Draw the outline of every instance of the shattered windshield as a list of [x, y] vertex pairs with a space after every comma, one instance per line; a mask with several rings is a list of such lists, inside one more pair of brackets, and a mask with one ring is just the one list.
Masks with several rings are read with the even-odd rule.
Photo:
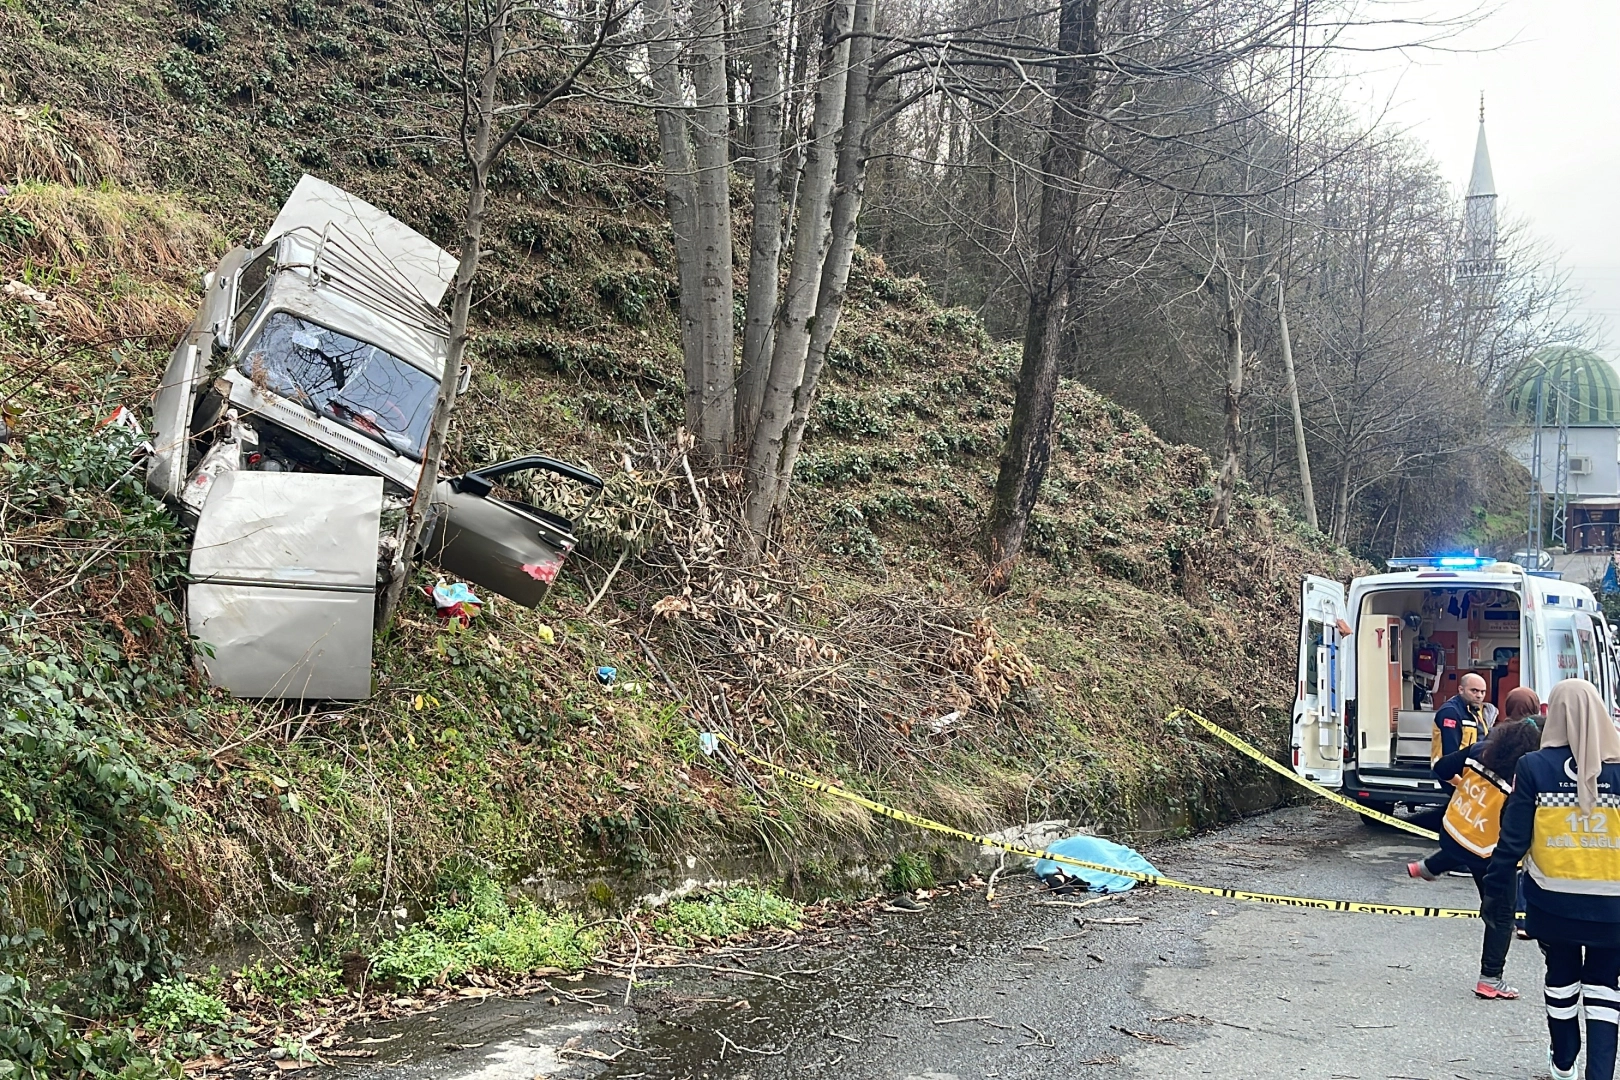
[[284, 311], [272, 312], [251, 345], [242, 352], [236, 366], [258, 386], [341, 423], [415, 460], [421, 460], [437, 389], [437, 380], [384, 350]]

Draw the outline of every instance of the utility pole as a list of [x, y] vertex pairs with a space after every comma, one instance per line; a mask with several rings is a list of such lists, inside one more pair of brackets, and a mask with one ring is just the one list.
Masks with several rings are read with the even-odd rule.
[[1284, 305], [1284, 282], [1279, 274], [1277, 286], [1277, 302], [1280, 330], [1281, 350], [1285, 373], [1285, 383], [1291, 409], [1304, 509], [1307, 522], [1312, 529], [1319, 529], [1311, 474], [1288, 325]]
[[1535, 423], [1533, 440], [1527, 537], [1528, 569], [1539, 569], [1539, 558], [1542, 546], [1544, 493], [1542, 485], [1542, 437], [1545, 415], [1545, 369], [1536, 375], [1534, 399]]
[[1555, 487], [1552, 520], [1552, 542], [1554, 546], [1567, 548], [1567, 517], [1569, 474], [1568, 448], [1570, 415], [1574, 408], [1573, 386], [1576, 369], [1574, 363], [1568, 363], [1564, 373], [1564, 386], [1562, 398], [1558, 405], [1559, 428], [1555, 469]]

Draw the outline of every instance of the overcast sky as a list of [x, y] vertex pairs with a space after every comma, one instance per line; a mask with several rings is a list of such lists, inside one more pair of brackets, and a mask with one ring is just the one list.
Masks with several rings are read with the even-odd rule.
[[[1500, 208], [1511, 215], [1528, 217], [1531, 229], [1558, 252], [1582, 298], [1582, 309], [1606, 323], [1599, 350], [1612, 361], [1620, 359], [1620, 0], [1496, 0], [1484, 22], [1447, 45], [1464, 52], [1411, 51], [1404, 56], [1385, 55], [1361, 61], [1366, 77], [1352, 84], [1351, 97], [1360, 96], [1369, 115], [1388, 106], [1388, 120], [1428, 146], [1460, 196], [1468, 181], [1474, 151], [1480, 92], [1485, 93], [1486, 127]], [[1465, 1], [1449, 6], [1451, 13], [1469, 10]]]

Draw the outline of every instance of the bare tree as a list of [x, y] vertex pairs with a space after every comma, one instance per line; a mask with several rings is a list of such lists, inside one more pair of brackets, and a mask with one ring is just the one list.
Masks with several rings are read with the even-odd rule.
[[[488, 207], [490, 173], [527, 123], [571, 92], [602, 49], [615, 23], [614, 0], [609, 0], [593, 15], [594, 34], [584, 42], [557, 43], [542, 22], [553, 17], [517, 0], [464, 0], [446, 4], [415, 0], [410, 12], [423, 42], [451, 95], [446, 107], [455, 115], [467, 186], [467, 200], [462, 218], [458, 266], [450, 292], [451, 308], [448, 347], [424, 450], [420, 475], [407, 512], [402, 543], [396, 554], [383, 605], [382, 624], [386, 626], [399, 602], [419, 544], [439, 474], [468, 340], [474, 282], [482, 256], [481, 244]], [[522, 66], [531, 77], [520, 84], [529, 92], [516, 101], [504, 96], [512, 89], [514, 69]], [[559, 72], [546, 79], [541, 60], [559, 64]]]
[[751, 239], [743, 350], [739, 368], [735, 423], [737, 439], [746, 446], [758, 422], [774, 340], [774, 323], [780, 276], [764, 269], [779, 266], [783, 241], [782, 199], [783, 159], [782, 141], [784, 42], [775, 32], [775, 6], [771, 0], [743, 0], [743, 42], [749, 67], [747, 129], [753, 181]]
[[[688, 390], [688, 421], [717, 461], [743, 464], [747, 523], [757, 546], [764, 543], [775, 514], [784, 509], [803, 430], [808, 420], [825, 354], [839, 320], [854, 247], [868, 154], [867, 133], [873, 94], [874, 10], [872, 0], [832, 0], [815, 8], [796, 8], [795, 21], [803, 30], [812, 11], [819, 12], [819, 49], [811, 56], [783, 52], [786, 42], [776, 34], [772, 0], [744, 0], [736, 50], [731, 49], [724, 18], [705, 16], [725, 7], [705, 0], [681, 29], [668, 0], [651, 0], [648, 51], [682, 291], [682, 323]], [[733, 163], [724, 155], [732, 143], [743, 148], [754, 178], [753, 211], [741, 364], [732, 364], [729, 209], [721, 195]], [[705, 114], [704, 70], [722, 69], [732, 54], [748, 64], [745, 135], [731, 140], [717, 108], [706, 121], [684, 119]], [[784, 114], [796, 112], [799, 88], [783, 81], [785, 68], [801, 75], [810, 94], [811, 116], [788, 169], [783, 148]], [[690, 90], [680, 66], [683, 48], [692, 57]], [[723, 437], [717, 428], [722, 413], [730, 424]], [[780, 284], [783, 258], [787, 261], [786, 284]]]
[[[667, 205], [676, 247], [687, 425], [712, 460], [722, 460], [732, 444], [731, 397], [734, 379], [729, 171], [729, 114], [725, 96], [724, 9], [720, 0], [700, 0], [685, 34], [677, 25], [672, 0], [649, 0], [647, 54], [660, 140]], [[680, 65], [683, 52], [692, 56], [692, 106]]]
[[1072, 274], [1076, 189], [1095, 80], [1094, 67], [1098, 53], [1097, 0], [1064, 0], [1060, 8], [1056, 66], [1049, 123], [1040, 168], [1040, 215], [1035, 250], [1036, 269], [1028, 293], [1021, 369], [1008, 437], [1003, 449], [988, 530], [988, 591], [998, 595], [1008, 587], [1049, 462], [1059, 365], [1058, 357]]

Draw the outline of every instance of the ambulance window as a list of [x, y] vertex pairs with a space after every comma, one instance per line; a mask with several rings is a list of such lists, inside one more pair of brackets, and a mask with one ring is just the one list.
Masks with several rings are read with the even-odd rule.
[[1304, 680], [1304, 692], [1308, 697], [1316, 694], [1319, 680], [1318, 651], [1323, 642], [1324, 634], [1324, 625], [1321, 621], [1309, 620], [1307, 624], [1305, 657], [1306, 661]]
[[1570, 629], [1552, 626], [1548, 631], [1549, 646], [1555, 661], [1555, 681], [1581, 677], [1579, 656], [1576, 645], [1574, 632]]
[[1590, 618], [1579, 614], [1576, 618], [1576, 635], [1583, 670], [1582, 677], [1594, 683], [1602, 692], [1603, 686], [1596, 636]]

